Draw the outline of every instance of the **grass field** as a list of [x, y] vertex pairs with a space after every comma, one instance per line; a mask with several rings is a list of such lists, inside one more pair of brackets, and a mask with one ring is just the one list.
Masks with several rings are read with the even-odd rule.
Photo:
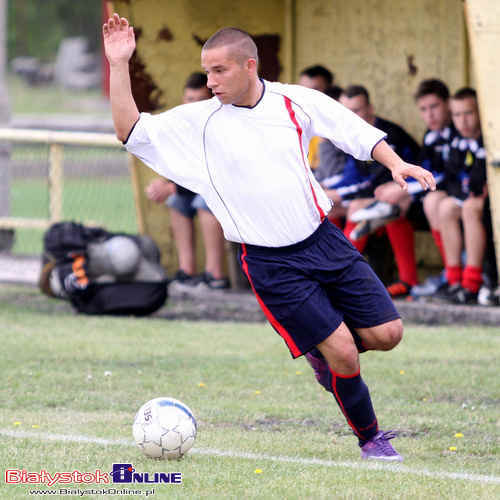
[[[406, 458], [402, 466], [361, 462], [358, 447], [331, 396], [319, 387], [304, 359], [291, 361], [282, 342], [268, 325], [175, 322], [158, 319], [87, 317], [75, 315], [29, 288], [18, 288], [0, 284], [0, 313], [2, 344], [0, 351], [0, 463], [6, 467], [49, 472], [111, 470], [112, 463], [132, 463], [137, 472], [183, 472], [183, 485], [141, 485], [133, 488], [155, 491], [154, 498], [261, 498], [265, 499], [396, 498], [494, 499], [500, 497], [498, 349], [499, 329], [479, 327], [407, 327], [405, 341], [392, 353], [367, 353], [361, 358], [364, 377], [369, 385], [382, 427], [397, 429], [401, 436], [393, 444]], [[190, 406], [198, 419], [199, 432], [194, 451], [177, 463], [146, 459], [131, 443], [131, 426], [136, 410], [148, 399], [162, 395], [176, 397]], [[34, 486], [0, 483], [0, 498], [24, 498]], [[74, 488], [89, 489], [98, 485], [70, 485]], [[60, 486], [39, 489], [58, 490]]]
[[7, 85], [9, 97], [9, 103], [11, 110], [14, 114], [40, 114], [44, 115], [57, 114], [85, 114], [109, 116], [110, 112], [109, 101], [103, 97], [100, 89], [84, 90], [70, 90], [54, 85], [29, 86], [26, 82], [16, 75], [7, 74]]

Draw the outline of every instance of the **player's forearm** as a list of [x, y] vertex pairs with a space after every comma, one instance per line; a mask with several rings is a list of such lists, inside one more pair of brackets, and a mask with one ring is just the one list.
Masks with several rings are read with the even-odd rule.
[[374, 160], [381, 164], [385, 166], [392, 171], [396, 168], [402, 165], [403, 161], [393, 150], [387, 143], [385, 140], [381, 140], [375, 147], [372, 152], [372, 156]]
[[113, 121], [116, 134], [119, 140], [124, 141], [126, 140], [133, 126], [139, 118], [139, 111], [133, 98], [129, 73], [128, 63], [114, 64], [110, 66], [110, 98]]

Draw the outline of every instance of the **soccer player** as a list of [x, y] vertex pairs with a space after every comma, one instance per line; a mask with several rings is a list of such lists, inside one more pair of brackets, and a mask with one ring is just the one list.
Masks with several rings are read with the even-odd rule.
[[417, 177], [424, 187], [436, 188], [431, 172], [402, 161], [384, 141], [385, 134], [367, 123], [326, 95], [300, 86], [267, 82], [258, 77], [258, 58], [256, 45], [247, 33], [235, 28], [223, 28], [210, 37], [202, 47], [201, 62], [215, 97], [207, 101], [184, 105], [154, 116], [139, 111], [132, 96], [128, 62], [135, 48], [134, 34], [126, 19], [115, 14], [103, 26], [105, 52], [110, 64], [110, 100], [117, 137], [125, 143], [128, 150], [162, 175], [202, 195], [222, 226], [227, 239], [241, 244], [240, 254], [241, 264], [260, 305], [272, 325], [285, 341], [294, 359], [306, 353], [314, 366], [319, 382], [333, 394], [359, 441], [363, 458], [402, 460], [389, 441], [395, 435], [379, 430], [368, 388], [361, 378], [358, 352], [366, 350], [390, 350], [400, 342], [403, 330], [402, 321], [384, 287], [358, 252], [326, 217], [332, 204], [313, 176], [306, 159], [308, 141], [312, 135], [324, 136], [354, 156], [367, 160], [372, 157], [390, 169], [396, 182], [405, 188], [407, 176]]
[[[445, 255], [440, 231], [438, 206], [441, 200], [446, 197], [445, 186], [445, 164], [449, 157], [450, 145], [457, 133], [452, 121], [449, 102], [449, 90], [446, 84], [440, 80], [432, 78], [420, 81], [415, 94], [415, 101], [421, 117], [426, 126], [420, 155], [419, 164], [433, 173], [437, 184], [437, 191], [424, 193], [420, 190], [413, 194], [413, 201], [421, 204], [430, 227], [431, 233], [442, 258], [443, 264], [445, 264]], [[412, 288], [412, 295], [419, 296], [432, 295], [447, 285], [443, 272], [439, 277], [431, 277], [422, 285]]]

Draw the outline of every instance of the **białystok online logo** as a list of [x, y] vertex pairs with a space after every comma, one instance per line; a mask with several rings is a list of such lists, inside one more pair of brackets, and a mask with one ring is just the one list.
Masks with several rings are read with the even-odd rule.
[[93, 472], [81, 472], [77, 470], [70, 472], [58, 472], [50, 473], [43, 469], [38, 472], [31, 472], [24, 469], [5, 469], [5, 482], [9, 484], [43, 484], [49, 486], [60, 484], [76, 483], [81, 484], [103, 484], [118, 483], [139, 484], [137, 483], [154, 484], [164, 483], [171, 484], [182, 484], [182, 472], [156, 472], [152, 473], [144, 472], [137, 472], [131, 463], [114, 463], [110, 473], [97, 469]]

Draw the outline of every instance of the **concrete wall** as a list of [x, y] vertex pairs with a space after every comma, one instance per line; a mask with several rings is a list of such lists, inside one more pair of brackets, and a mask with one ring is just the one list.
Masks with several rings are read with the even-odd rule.
[[412, 96], [420, 80], [431, 77], [437, 77], [448, 83], [452, 92], [468, 82], [468, 60], [462, 0], [296, 0], [295, 31], [295, 64], [294, 73], [296, 78], [302, 67], [316, 63], [324, 64], [335, 73], [337, 82], [341, 87], [355, 82], [365, 85], [371, 94], [376, 110], [380, 115], [400, 123], [420, 141], [423, 130], [414, 105]]

